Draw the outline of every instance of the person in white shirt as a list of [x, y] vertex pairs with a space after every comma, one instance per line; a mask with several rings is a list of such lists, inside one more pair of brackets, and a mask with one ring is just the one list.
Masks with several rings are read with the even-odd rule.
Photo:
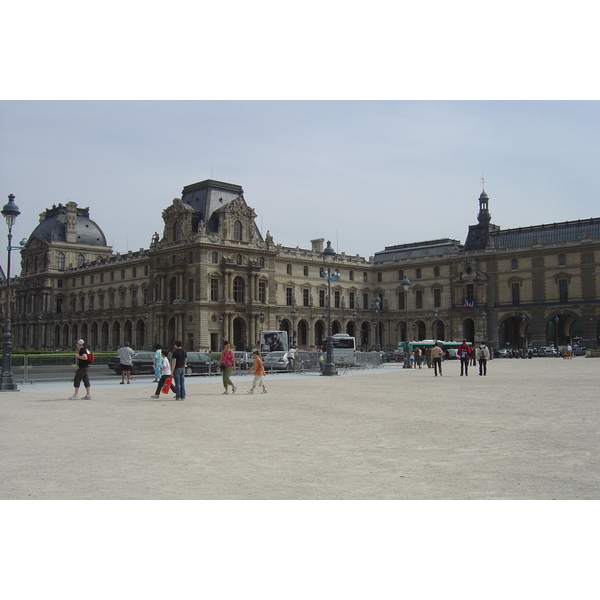
[[487, 376], [487, 362], [490, 358], [490, 354], [489, 350], [483, 341], [482, 341], [479, 346], [476, 350], [476, 358], [479, 364], [479, 376]]
[[[150, 397], [155, 398], [159, 398], [161, 389], [164, 384], [169, 377], [171, 377], [171, 365], [168, 356], [169, 352], [166, 348], [161, 351], [162, 358], [161, 377], [157, 385], [155, 394]], [[171, 382], [171, 391], [175, 393], [175, 386]]]
[[125, 380], [125, 376], [127, 375], [127, 384], [129, 384], [131, 375], [132, 359], [135, 353], [129, 346], [129, 342], [126, 341], [122, 347], [118, 351], [118, 356], [120, 361], [121, 369], [122, 381], [119, 383], [124, 384]]

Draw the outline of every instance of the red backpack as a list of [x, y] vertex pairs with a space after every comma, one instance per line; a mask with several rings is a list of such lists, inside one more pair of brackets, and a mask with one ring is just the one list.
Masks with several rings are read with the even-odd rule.
[[88, 363], [92, 363], [93, 362], [95, 358], [93, 353], [92, 352], [88, 350], [87, 353], [87, 357]]

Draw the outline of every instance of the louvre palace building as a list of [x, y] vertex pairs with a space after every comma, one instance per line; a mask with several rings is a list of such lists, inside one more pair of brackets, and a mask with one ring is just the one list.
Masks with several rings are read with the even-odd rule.
[[[122, 254], [113, 252], [102, 229], [91, 219], [90, 210], [71, 202], [46, 209], [21, 252], [21, 274], [11, 279], [10, 296], [14, 349], [69, 350], [80, 336], [94, 351], [115, 350], [127, 340], [134, 349], [152, 349], [158, 344], [169, 347], [174, 339], [181, 339], [188, 350], [217, 351], [225, 338], [238, 350], [257, 349], [260, 330], [286, 330], [298, 348], [312, 350], [321, 347], [327, 330], [328, 283], [322, 276], [325, 238], [309, 240], [305, 249], [276, 243], [269, 231], [263, 238], [255, 222], [257, 213], [246, 203], [242, 186], [208, 180], [183, 187], [182, 195], [163, 210], [164, 230], [153, 234], [148, 248]], [[352, 334], [361, 350], [375, 349], [378, 326], [382, 350], [395, 349], [399, 341], [424, 339], [485, 341], [496, 349], [546, 346], [571, 340], [588, 347], [600, 344], [600, 218], [529, 226], [504, 230], [492, 223], [486, 191], [473, 204], [473, 223], [465, 240], [439, 239], [384, 247], [369, 258], [337, 252], [335, 266], [342, 277], [331, 285], [332, 332]], [[6, 312], [6, 288], [3, 280], [1, 310]], [[407, 292], [401, 284], [406, 277], [411, 282]], [[375, 310], [375, 297], [381, 298], [380, 310]]]

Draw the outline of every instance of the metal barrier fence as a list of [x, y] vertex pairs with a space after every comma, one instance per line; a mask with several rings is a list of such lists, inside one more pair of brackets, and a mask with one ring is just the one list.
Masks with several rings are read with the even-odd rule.
[[[53, 353], [51, 354], [33, 354], [29, 355], [15, 354], [11, 355], [11, 369], [13, 372], [13, 377], [18, 376], [22, 373], [22, 384], [34, 382], [29, 377], [30, 370], [38, 368], [50, 368], [54, 366], [68, 366], [76, 367], [74, 352], [62, 354]], [[109, 358], [114, 355], [99, 355], [95, 354], [93, 365], [106, 365]]]

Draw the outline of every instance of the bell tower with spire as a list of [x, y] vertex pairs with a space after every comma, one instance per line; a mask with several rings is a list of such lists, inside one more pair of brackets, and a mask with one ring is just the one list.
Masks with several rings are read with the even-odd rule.
[[[489, 198], [484, 188], [479, 198], [479, 205], [478, 224], [469, 226], [469, 232], [464, 247], [464, 251], [481, 250], [487, 247], [490, 237], [490, 233], [494, 231], [499, 231], [500, 227], [491, 223], [491, 215], [489, 211]], [[482, 177], [483, 185], [485, 182]]]

